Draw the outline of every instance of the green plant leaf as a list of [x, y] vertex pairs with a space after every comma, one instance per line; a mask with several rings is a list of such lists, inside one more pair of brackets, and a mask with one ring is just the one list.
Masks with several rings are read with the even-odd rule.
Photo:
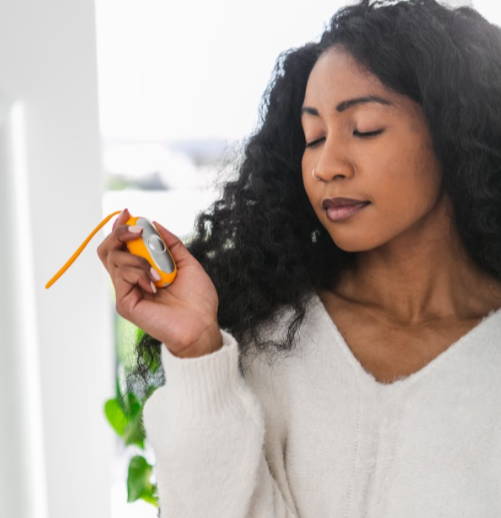
[[120, 404], [116, 399], [110, 399], [105, 402], [104, 409], [104, 413], [109, 423], [118, 435], [122, 437], [126, 430], [129, 421]]
[[157, 506], [158, 502], [156, 492], [156, 485], [151, 483], [150, 479], [153, 472], [153, 466], [149, 464], [143, 456], [137, 455], [130, 459], [128, 468], [127, 487], [127, 502], [133, 502], [139, 499], [142, 499]]
[[126, 411], [123, 394], [121, 393], [119, 377], [118, 374], [115, 378], [115, 398], [123, 411], [125, 413]]
[[156, 372], [161, 365], [161, 358], [160, 354], [154, 356], [149, 366], [149, 370], [152, 374], [156, 373]]
[[145, 433], [142, 421], [142, 403], [133, 392], [129, 392], [126, 394], [125, 401], [126, 413], [128, 420], [124, 433], [123, 438], [126, 445], [134, 444], [144, 450]]
[[135, 369], [135, 341], [138, 331], [138, 327], [131, 322], [117, 314], [115, 321], [116, 343], [116, 348], [118, 360], [125, 370], [127, 374]]
[[141, 414], [131, 419], [127, 425], [123, 437], [125, 444], [128, 445], [134, 444], [144, 450], [145, 448], [144, 442], [145, 440], [145, 433], [144, 428], [142, 423]]
[[125, 396], [125, 412], [129, 418], [133, 418], [141, 413], [142, 407], [141, 401], [138, 398], [134, 392], [128, 392]]
[[145, 334], [145, 331], [139, 327], [137, 327], [135, 340], [137, 344]]
[[157, 494], [157, 486], [153, 485], [150, 493], [146, 492], [142, 494], [140, 498], [149, 503], [154, 505], [155, 507], [159, 507], [159, 500]]

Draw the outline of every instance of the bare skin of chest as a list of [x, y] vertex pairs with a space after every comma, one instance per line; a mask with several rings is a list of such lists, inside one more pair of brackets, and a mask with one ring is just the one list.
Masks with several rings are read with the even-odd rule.
[[384, 323], [370, 314], [355, 310], [351, 307], [334, 300], [332, 296], [319, 295], [325, 307], [354, 356], [366, 371], [370, 373], [379, 383], [390, 383], [399, 378], [408, 376], [420, 370], [478, 324], [483, 318], [476, 318], [462, 321], [452, 320], [436, 322], [411, 327], [405, 327]]

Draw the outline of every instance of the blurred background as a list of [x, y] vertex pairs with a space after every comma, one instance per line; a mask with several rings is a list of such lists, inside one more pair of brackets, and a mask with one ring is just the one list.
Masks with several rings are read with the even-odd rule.
[[[115, 395], [117, 372], [131, 367], [136, 328], [116, 314], [113, 286], [95, 250], [110, 231], [115, 217], [99, 231], [70, 269], [48, 290], [43, 287], [101, 220], [110, 213], [127, 207], [131, 214], [157, 220], [185, 241], [190, 237], [196, 216], [216, 199], [245, 139], [256, 129], [260, 101], [279, 52], [317, 39], [337, 8], [355, 2], [318, 0], [307, 3], [291, 3], [284, 0], [246, 2], [221, 0], [174, 2], [166, 0], [15, 0], [0, 0], [0, 210], [6, 223], [0, 256], [0, 328], [1, 336], [0, 393], [4, 401], [0, 431], [0, 517], [21, 518], [156, 518], [158, 509], [141, 497], [128, 503], [128, 463], [138, 453], [154, 464], [152, 450], [125, 444], [104, 416], [103, 404]], [[449, 5], [471, 5], [492, 22], [501, 25], [501, 8], [493, 0], [449, 1]]]

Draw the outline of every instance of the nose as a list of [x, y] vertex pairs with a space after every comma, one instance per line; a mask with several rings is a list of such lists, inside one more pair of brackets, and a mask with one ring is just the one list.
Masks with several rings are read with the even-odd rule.
[[341, 178], [341, 177], [348, 178], [352, 176], [353, 172], [351, 168], [348, 164], [339, 162], [331, 162], [327, 164], [325, 161], [318, 161], [314, 166], [312, 172], [312, 176], [316, 178], [321, 181], [328, 182], [334, 179]]
[[327, 139], [324, 143], [316, 161], [313, 165], [313, 175], [319, 180], [327, 182], [340, 177], [350, 178], [353, 174], [353, 168], [345, 157], [342, 156], [343, 152], [339, 150], [339, 146], [328, 144]]
[[331, 170], [332, 168], [327, 169], [323, 168], [319, 171], [317, 167], [315, 167], [312, 174], [316, 178], [321, 181], [327, 182], [333, 179], [340, 177], [345, 177], [349, 175], [347, 173], [339, 172], [339, 170], [336, 172]]

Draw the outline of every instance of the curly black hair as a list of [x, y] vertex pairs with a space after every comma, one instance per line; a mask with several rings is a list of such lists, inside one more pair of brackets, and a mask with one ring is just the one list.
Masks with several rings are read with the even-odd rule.
[[[392, 2], [362, 1], [340, 8], [331, 18], [319, 40], [283, 52], [278, 56], [271, 79], [262, 97], [257, 131], [244, 142], [242, 159], [235, 162], [236, 177], [226, 182], [222, 196], [207, 210], [197, 215], [195, 235], [186, 246], [204, 268], [214, 283], [219, 296], [218, 323], [237, 339], [242, 357], [253, 342], [258, 350], [288, 351], [294, 349], [296, 333], [306, 313], [306, 305], [314, 291], [332, 288], [342, 272], [353, 264], [354, 254], [338, 248], [316, 216], [303, 187], [301, 165], [305, 139], [300, 120], [300, 112], [310, 71], [321, 54], [334, 45], [340, 45], [389, 88], [412, 99], [421, 106], [431, 133], [434, 151], [442, 167], [442, 188], [450, 198], [459, 235], [468, 254], [483, 271], [501, 281], [501, 30], [470, 7], [451, 8], [434, 0], [412, 0]], [[137, 345], [137, 371], [146, 383], [151, 362], [159, 357], [160, 342], [145, 333]], [[273, 323], [280, 308], [292, 309], [285, 341], [262, 341], [261, 324]]]

